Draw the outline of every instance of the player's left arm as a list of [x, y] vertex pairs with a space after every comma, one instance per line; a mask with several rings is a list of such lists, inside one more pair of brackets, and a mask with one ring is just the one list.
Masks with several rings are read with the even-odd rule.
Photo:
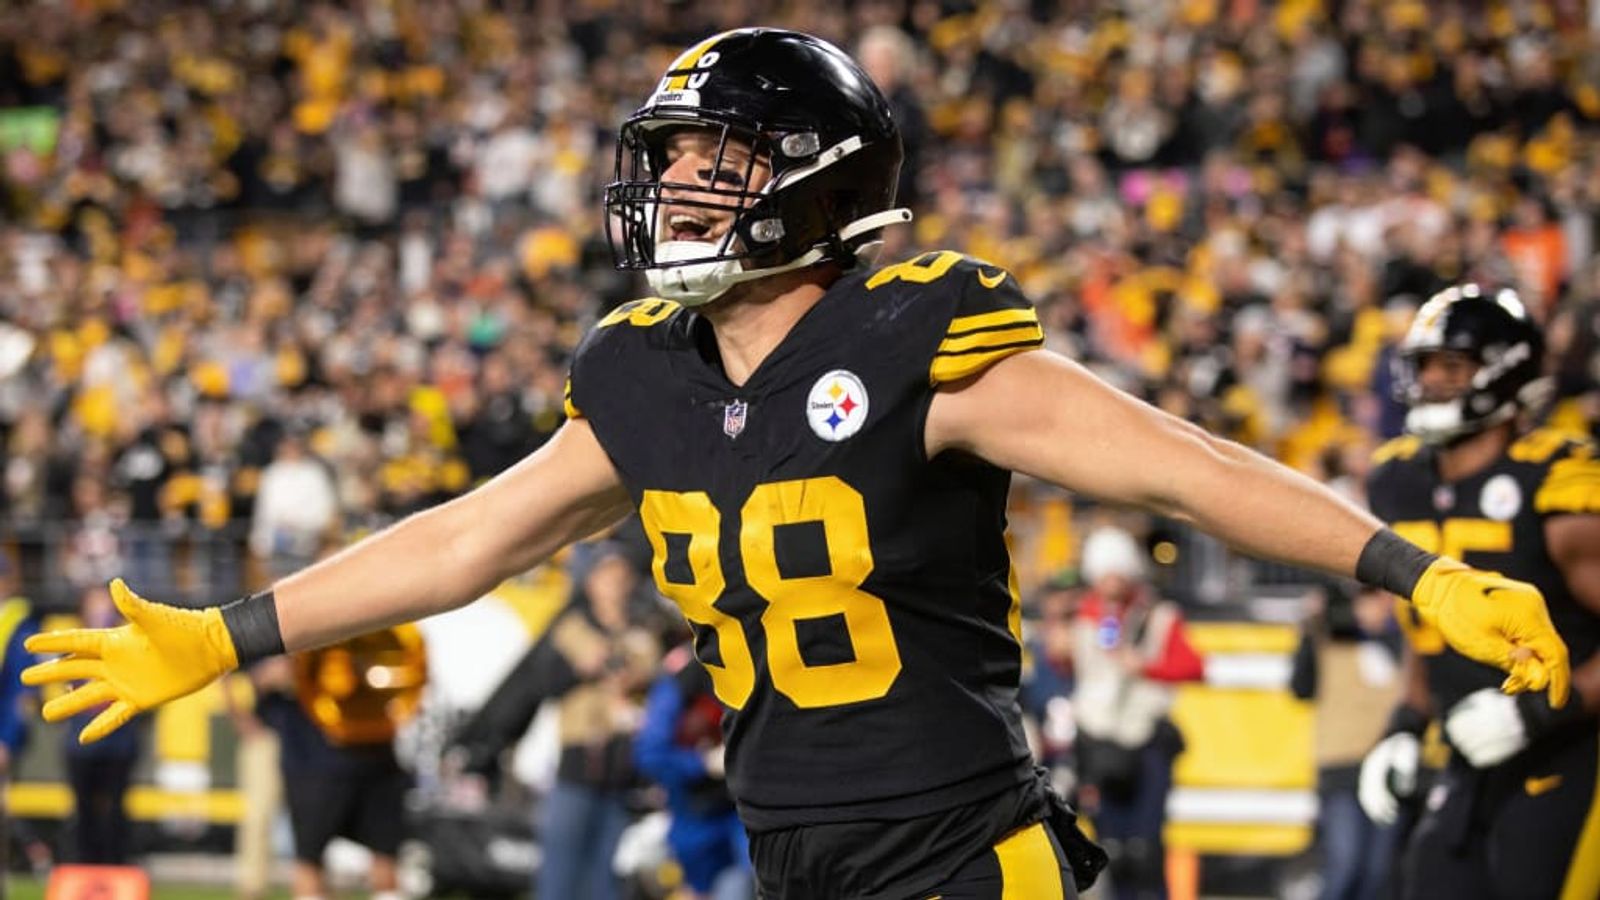
[[[1600, 619], [1600, 515], [1594, 514], [1552, 516], [1545, 521], [1546, 546], [1553, 561], [1560, 570], [1574, 598], [1588, 611]], [[1600, 654], [1596, 654], [1573, 670], [1573, 687], [1577, 690], [1584, 707], [1591, 712], [1600, 712]]]
[[992, 463], [1116, 503], [1132, 504], [1187, 521], [1250, 554], [1362, 579], [1411, 599], [1460, 652], [1511, 672], [1507, 690], [1550, 689], [1557, 707], [1566, 701], [1567, 655], [1536, 589], [1427, 554], [1394, 536], [1375, 517], [1308, 477], [1144, 403], [1104, 383], [1081, 366], [1057, 354], [1038, 350], [1010, 355], [961, 380], [940, 385], [931, 404], [924, 431], [928, 457], [950, 450], [968, 452]]

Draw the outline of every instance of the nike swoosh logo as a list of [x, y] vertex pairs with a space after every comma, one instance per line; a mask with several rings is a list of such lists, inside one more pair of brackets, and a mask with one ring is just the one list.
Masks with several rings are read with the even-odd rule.
[[980, 268], [977, 273], [977, 277], [980, 283], [986, 288], [993, 289], [999, 286], [1005, 279], [1008, 273], [1003, 269], [997, 270], [995, 274], [988, 275]]
[[1530, 777], [1526, 779], [1524, 787], [1528, 796], [1536, 797], [1556, 789], [1561, 784], [1563, 777], [1560, 773], [1539, 778]]

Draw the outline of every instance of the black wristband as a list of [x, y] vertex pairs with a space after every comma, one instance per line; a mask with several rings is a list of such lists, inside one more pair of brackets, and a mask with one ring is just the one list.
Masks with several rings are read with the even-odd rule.
[[1403, 598], [1409, 599], [1422, 575], [1437, 558], [1437, 554], [1427, 553], [1386, 527], [1376, 531], [1359, 554], [1355, 575], [1358, 580], [1368, 585], [1386, 590]]
[[1420, 737], [1427, 729], [1430, 720], [1427, 715], [1409, 705], [1401, 704], [1394, 709], [1389, 719], [1384, 733], [1386, 736], [1401, 733], [1411, 734]]
[[238, 664], [241, 668], [266, 657], [281, 654], [285, 651], [278, 620], [274, 592], [267, 590], [232, 602], [221, 607], [220, 611], [225, 626], [233, 642]]

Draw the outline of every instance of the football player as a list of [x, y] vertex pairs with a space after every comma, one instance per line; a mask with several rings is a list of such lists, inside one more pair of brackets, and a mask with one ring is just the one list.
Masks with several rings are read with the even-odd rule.
[[1035, 772], [1021, 726], [1019, 604], [1004, 534], [1009, 471], [1188, 519], [1247, 552], [1362, 578], [1410, 599], [1463, 653], [1508, 669], [1508, 690], [1550, 690], [1558, 707], [1567, 693], [1566, 656], [1536, 589], [1419, 549], [1313, 481], [1113, 390], [1071, 361], [1046, 351], [1034, 311], [1006, 270], [948, 251], [878, 268], [870, 265], [884, 229], [911, 216], [893, 204], [902, 143], [883, 96], [851, 58], [821, 39], [778, 29], [743, 29], [710, 37], [678, 56], [643, 107], [623, 124], [605, 208], [618, 265], [645, 272], [657, 297], [621, 306], [594, 327], [572, 362], [567, 424], [539, 451], [474, 492], [417, 515], [257, 594], [213, 610], [189, 611], [146, 601], [115, 583], [131, 624], [121, 630], [48, 635], [34, 649], [71, 655], [31, 670], [30, 681], [87, 680], [45, 710], [53, 718], [109, 703], [81, 737], [96, 740], [141, 710], [199, 688], [245, 660], [310, 646], [464, 604], [567, 544], [637, 511], [654, 548], [653, 578], [695, 629], [695, 649], [727, 711], [726, 775], [749, 840], [765, 898], [1067, 898], [1098, 862]]
[[1539, 694], [1505, 695], [1498, 671], [1461, 654], [1403, 605], [1396, 609], [1409, 641], [1406, 668], [1411, 689], [1391, 719], [1390, 732], [1364, 760], [1359, 793], [1369, 816], [1380, 822], [1395, 821], [1401, 798], [1415, 789], [1419, 741], [1430, 720], [1438, 719], [1453, 753], [1432, 790], [1402, 861], [1403, 897], [1416, 898], [1600, 897], [1600, 819], [1595, 780], [1600, 761], [1600, 541], [1600, 463], [1589, 441], [1549, 429], [1523, 430], [1522, 413], [1540, 407], [1549, 382], [1540, 375], [1544, 355], [1541, 334], [1514, 293], [1464, 285], [1441, 292], [1422, 306], [1400, 347], [1397, 386], [1409, 408], [1405, 435], [1379, 448], [1369, 485], [1370, 505], [1397, 533], [1419, 545], [1538, 586], [1575, 665], [1573, 701], [1559, 709]]

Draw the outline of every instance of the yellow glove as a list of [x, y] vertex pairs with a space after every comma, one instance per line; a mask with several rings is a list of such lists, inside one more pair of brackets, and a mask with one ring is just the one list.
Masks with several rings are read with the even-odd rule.
[[1570, 683], [1570, 670], [1567, 649], [1550, 618], [1542, 595], [1535, 586], [1490, 572], [1476, 570], [1448, 557], [1439, 557], [1425, 571], [1414, 587], [1411, 599], [1420, 615], [1438, 629], [1448, 644], [1463, 655], [1509, 672], [1501, 688], [1508, 693], [1548, 689], [1551, 707], [1560, 708], [1567, 700]]
[[238, 665], [235, 648], [218, 609], [190, 610], [147, 601], [132, 592], [120, 578], [110, 582], [112, 599], [128, 623], [112, 629], [78, 629], [37, 634], [27, 639], [25, 649], [38, 654], [65, 653], [70, 655], [29, 667], [21, 673], [23, 683], [30, 685], [70, 681], [87, 682], [46, 704], [41, 711], [46, 721], [59, 721], [98, 706], [110, 704], [78, 736], [82, 744], [100, 740], [140, 712], [198, 690]]

